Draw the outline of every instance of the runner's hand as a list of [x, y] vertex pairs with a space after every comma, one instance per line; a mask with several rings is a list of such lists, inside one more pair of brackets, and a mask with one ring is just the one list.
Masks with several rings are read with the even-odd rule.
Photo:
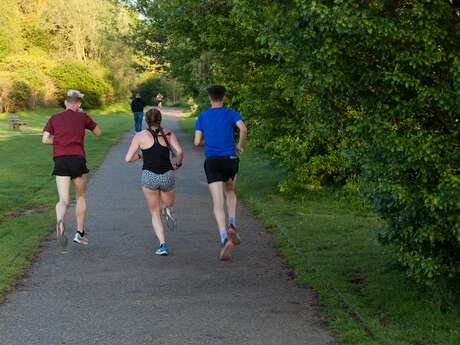
[[243, 154], [244, 152], [244, 150], [242, 146], [241, 145], [237, 145], [236, 148], [236, 149], [239, 154]]
[[174, 167], [174, 171], [175, 170], [179, 169], [182, 165], [182, 163], [178, 164], [176, 161], [173, 166]]

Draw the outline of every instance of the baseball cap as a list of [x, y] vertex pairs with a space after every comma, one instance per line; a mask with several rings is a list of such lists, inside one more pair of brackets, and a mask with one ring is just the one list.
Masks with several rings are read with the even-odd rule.
[[70, 98], [78, 98], [80, 99], [84, 97], [84, 94], [77, 90], [72, 89], [67, 91], [67, 97]]

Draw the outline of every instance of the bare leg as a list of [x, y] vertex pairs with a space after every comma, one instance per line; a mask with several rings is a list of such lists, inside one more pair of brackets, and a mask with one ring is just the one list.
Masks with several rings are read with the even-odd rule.
[[70, 184], [71, 180], [69, 176], [56, 176], [56, 183], [59, 197], [59, 201], [56, 205], [56, 215], [57, 221], [64, 220], [65, 215], [70, 202], [69, 194]]
[[237, 197], [235, 192], [236, 176], [235, 178], [227, 181], [225, 184], [225, 193], [227, 201], [227, 207], [229, 219], [228, 220], [229, 227], [228, 230], [228, 237], [232, 240], [235, 245], [240, 245], [241, 241], [240, 235], [236, 231], [236, 215]]
[[219, 230], [226, 229], [226, 225], [224, 205], [224, 183], [219, 181], [220, 182], [214, 182], [208, 185], [209, 187], [213, 203], [213, 208], [214, 214]]
[[152, 190], [145, 188], [143, 188], [144, 195], [148, 206], [151, 213], [152, 221], [153, 228], [158, 239], [161, 245], [165, 243], [165, 238], [163, 225], [161, 219], [160, 196], [160, 190]]
[[229, 218], [234, 220], [236, 216], [237, 197], [235, 191], [236, 179], [236, 175], [235, 177], [232, 181], [232, 179], [228, 180], [225, 184], [225, 194], [227, 202], [227, 209]]
[[176, 191], [174, 188], [172, 191], [168, 192], [161, 192], [161, 201], [163, 205], [163, 207], [168, 208], [173, 207], [175, 200], [175, 195]]
[[86, 213], [86, 190], [87, 176], [86, 174], [81, 177], [73, 179], [73, 181], [76, 193], [76, 211], [77, 227], [77, 231], [82, 232], [84, 231], [84, 225]]

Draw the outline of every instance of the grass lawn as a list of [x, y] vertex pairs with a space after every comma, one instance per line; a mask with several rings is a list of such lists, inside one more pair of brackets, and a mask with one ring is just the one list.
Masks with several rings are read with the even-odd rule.
[[[238, 185], [238, 194], [273, 235], [275, 243], [281, 249], [295, 273], [296, 280], [301, 284], [314, 289], [323, 312], [329, 321], [329, 325], [334, 331], [340, 344], [358, 345], [373, 344], [402, 345], [460, 345], [460, 306], [448, 305], [410, 282], [398, 268], [391, 255], [377, 242], [376, 235], [381, 223], [377, 217], [365, 210], [357, 198], [326, 190], [291, 193], [279, 193], [278, 183], [286, 176], [286, 171], [266, 155], [249, 146], [246, 153], [242, 155]], [[194, 124], [194, 118], [186, 118], [181, 121], [182, 126], [191, 132]]]
[[[51, 175], [52, 167], [52, 147], [41, 143], [41, 131], [49, 116], [61, 109], [44, 108], [15, 114], [28, 125], [20, 131], [8, 131], [7, 114], [0, 114], [0, 195], [0, 301], [28, 265], [41, 240], [45, 238], [55, 222], [53, 208], [57, 198], [57, 194], [54, 179]], [[86, 137], [86, 147], [89, 169], [93, 170], [100, 164], [110, 146], [116, 143], [120, 138], [132, 125], [131, 114], [127, 106], [115, 105], [103, 110], [88, 111], [101, 128], [104, 134], [99, 138], [95, 138], [88, 131]]]

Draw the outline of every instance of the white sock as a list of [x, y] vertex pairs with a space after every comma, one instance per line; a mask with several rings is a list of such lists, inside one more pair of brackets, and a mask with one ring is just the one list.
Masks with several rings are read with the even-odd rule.
[[224, 230], [219, 230], [220, 237], [221, 243], [224, 243], [227, 238], [227, 229], [222, 229]]

